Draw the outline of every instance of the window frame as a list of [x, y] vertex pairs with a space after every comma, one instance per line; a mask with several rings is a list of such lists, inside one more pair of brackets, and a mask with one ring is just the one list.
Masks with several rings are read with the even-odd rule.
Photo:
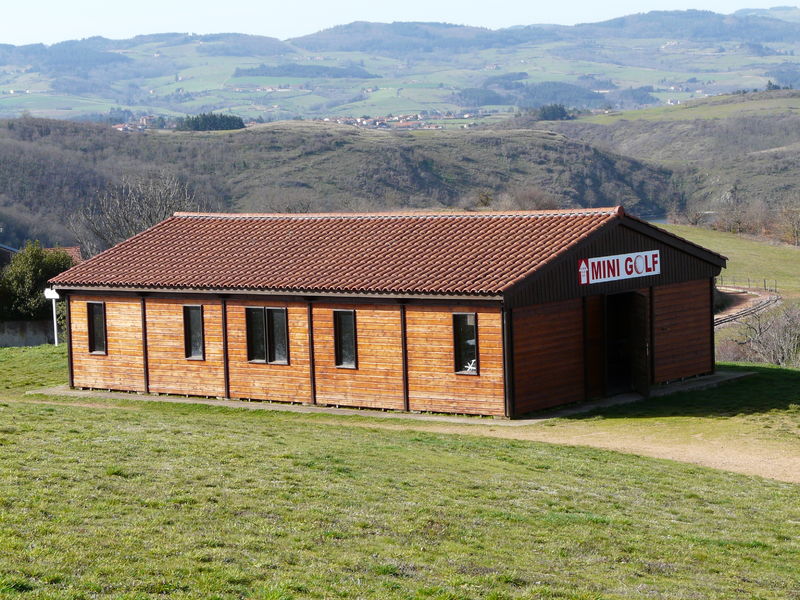
[[[106, 306], [104, 301], [87, 301], [87, 344], [89, 353], [93, 355], [108, 355], [108, 350], [107, 321]], [[99, 350], [94, 347], [94, 326], [90, 306], [100, 306], [102, 316], [103, 332], [103, 349]]]
[[[266, 315], [262, 306], [245, 306], [245, 330], [246, 342], [247, 362], [255, 364], [266, 364], [267, 346]], [[263, 329], [262, 333], [264, 337], [264, 358], [252, 358], [253, 354], [251, 352], [252, 346], [250, 333], [251, 329], [249, 321], [249, 316], [247, 316], [253, 312], [261, 313], [264, 320], [262, 321]]]
[[[247, 353], [247, 362], [254, 364], [285, 365], [290, 365], [290, 343], [288, 327], [288, 311], [287, 307], [262, 306], [245, 306], [245, 326]], [[271, 311], [277, 312], [278, 311], [282, 312], [284, 316], [284, 325], [283, 330], [286, 342], [286, 358], [279, 360], [269, 360], [271, 352], [274, 348], [270, 327], [270, 315]], [[250, 328], [247, 321], [250, 311], [259, 311], [263, 316], [264, 354], [264, 358], [251, 358]]]
[[[334, 355], [334, 364], [336, 368], [358, 370], [358, 347], [357, 324], [356, 309], [333, 309], [333, 321]], [[344, 364], [342, 360], [341, 337], [339, 321], [336, 314], [348, 313], [352, 314], [353, 342], [353, 364]]]
[[[478, 319], [478, 312], [454, 312], [452, 315], [453, 337], [453, 364], [455, 375], [476, 376], [480, 376], [480, 370], [479, 334]], [[475, 360], [475, 371], [463, 370], [459, 364], [459, 357], [458, 332], [457, 319], [462, 316], [472, 316], [474, 320]]]
[[[186, 360], [201, 361], [205, 361], [205, 347], [204, 324], [204, 305], [200, 304], [189, 304], [182, 305], [183, 311], [184, 349], [184, 355]], [[199, 356], [191, 355], [190, 319], [187, 318], [188, 311], [192, 309], [199, 309], [200, 317], [200, 339], [201, 353]]]
[[[288, 311], [287, 307], [274, 307], [264, 306], [265, 318], [264, 320], [266, 340], [266, 363], [273, 365], [290, 365], [290, 344], [288, 326]], [[286, 347], [286, 358], [281, 360], [269, 360], [271, 352], [274, 348], [270, 325], [270, 312], [282, 312], [284, 317], [283, 332], [285, 337]]]

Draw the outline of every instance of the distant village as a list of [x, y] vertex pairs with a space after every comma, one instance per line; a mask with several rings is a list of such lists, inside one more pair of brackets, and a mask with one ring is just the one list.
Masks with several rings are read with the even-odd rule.
[[[421, 111], [423, 112], [396, 115], [351, 117], [352, 116], [329, 117], [310, 119], [315, 122], [332, 123], [347, 125], [368, 129], [399, 130], [439, 130], [444, 129], [446, 124], [466, 129], [479, 125], [477, 120], [488, 116], [493, 111], [461, 112], [457, 111], [435, 112]], [[112, 128], [121, 132], [140, 132], [150, 129], [175, 129], [175, 122], [160, 116], [150, 115], [144, 115], [132, 119], [127, 122], [113, 124]], [[264, 120], [250, 120], [245, 123], [246, 127], [251, 127], [264, 123]]]
[[477, 125], [477, 121], [468, 120], [480, 118], [487, 116], [488, 112], [481, 111], [477, 112], [455, 112], [449, 111], [442, 113], [430, 113], [424, 110], [423, 112], [398, 115], [351, 117], [347, 116], [339, 117], [328, 117], [313, 119], [319, 122], [342, 124], [371, 129], [414, 130], [420, 129], [427, 130], [436, 130], [443, 129], [446, 122], [461, 121], [468, 121], [457, 124], [464, 129]]

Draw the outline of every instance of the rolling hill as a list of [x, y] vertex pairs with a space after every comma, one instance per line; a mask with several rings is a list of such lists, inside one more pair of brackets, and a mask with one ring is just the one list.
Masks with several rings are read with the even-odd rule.
[[469, 130], [396, 133], [313, 122], [293, 121], [261, 125], [233, 132], [149, 132], [128, 135], [100, 125], [28, 118], [0, 122], [0, 242], [14, 246], [29, 236], [51, 243], [71, 242], [67, 221], [86, 201], [122, 177], [169, 170], [189, 182], [202, 206], [214, 209], [275, 212], [379, 210], [409, 208], [534, 208], [542, 206], [592, 206], [625, 204], [628, 209], [643, 216], [661, 215], [674, 198], [670, 171], [574, 141], [554, 132], [524, 130], [487, 131]]
[[[104, 120], [151, 114], [169, 117], [219, 110], [268, 121], [297, 117], [402, 113], [465, 111], [506, 112], [560, 101], [574, 107], [637, 107], [648, 104], [674, 102], [741, 89], [764, 88], [770, 79], [782, 85], [798, 85], [800, 70], [794, 54], [800, 50], [800, 23], [791, 20], [789, 11], [773, 11], [724, 15], [703, 11], [658, 11], [574, 26], [530, 25], [497, 30], [440, 23], [408, 22], [384, 23], [355, 22], [289, 40], [233, 33], [209, 35], [162, 32], [119, 41], [96, 37], [50, 45], [0, 46], [0, 117], [16, 117], [24, 113], [44, 117]], [[535, 86], [550, 85], [550, 96]], [[497, 79], [516, 75], [512, 80]]]
[[682, 105], [616, 113], [557, 123], [511, 121], [506, 125], [513, 128], [530, 127], [558, 131], [566, 136], [668, 169], [673, 172], [673, 181], [681, 196], [681, 204], [696, 212], [726, 210], [732, 200], [749, 207], [762, 206], [768, 209], [784, 202], [791, 202], [800, 207], [800, 180], [797, 175], [800, 168], [800, 92], [791, 89], [699, 99]]

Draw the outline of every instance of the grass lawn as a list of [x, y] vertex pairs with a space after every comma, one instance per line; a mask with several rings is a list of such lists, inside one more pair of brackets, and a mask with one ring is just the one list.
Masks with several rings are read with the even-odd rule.
[[754, 286], [763, 285], [763, 279], [767, 279], [769, 284], [776, 279], [780, 294], [786, 297], [796, 298], [800, 297], [800, 248], [785, 244], [772, 243], [743, 237], [735, 234], [682, 225], [659, 225], [670, 232], [722, 254], [728, 257], [728, 266], [721, 274], [726, 281], [736, 279], [738, 284], [750, 277]]
[[[24, 389], [64, 381], [64, 349], [0, 349], [0, 598], [400, 598], [404, 599], [537, 598], [800, 598], [800, 488], [796, 485], [615, 452], [469, 435], [448, 435], [427, 431], [394, 431], [378, 428], [378, 420], [241, 410], [131, 400], [78, 403], [74, 398], [23, 397]], [[676, 409], [682, 414], [694, 404], [685, 399]]]

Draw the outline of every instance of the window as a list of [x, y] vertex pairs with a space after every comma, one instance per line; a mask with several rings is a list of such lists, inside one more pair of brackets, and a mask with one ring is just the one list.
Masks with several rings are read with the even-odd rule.
[[267, 340], [267, 359], [270, 364], [289, 364], [288, 334], [287, 313], [286, 308], [266, 308]]
[[249, 362], [262, 362], [272, 364], [289, 364], [288, 329], [287, 313], [285, 308], [246, 307], [247, 348]]
[[335, 356], [335, 363], [337, 367], [350, 368], [357, 368], [357, 349], [356, 328], [355, 311], [351, 310], [336, 310], [333, 312], [334, 320], [334, 334]]
[[454, 343], [454, 358], [455, 372], [461, 374], [478, 375], [479, 371], [479, 362], [477, 338], [477, 317], [476, 313], [455, 313], [453, 317]]
[[100, 302], [87, 302], [88, 331], [88, 338], [89, 352], [96, 354], [106, 354], [107, 343], [106, 342], [106, 330], [105, 307], [104, 303]]
[[246, 314], [247, 346], [247, 355], [248, 361], [255, 362], [266, 362], [266, 339], [265, 316], [264, 309], [260, 307], [246, 307]]
[[187, 359], [204, 360], [204, 355], [203, 315], [202, 310], [202, 306], [183, 306], [184, 320], [184, 332], [185, 356]]

